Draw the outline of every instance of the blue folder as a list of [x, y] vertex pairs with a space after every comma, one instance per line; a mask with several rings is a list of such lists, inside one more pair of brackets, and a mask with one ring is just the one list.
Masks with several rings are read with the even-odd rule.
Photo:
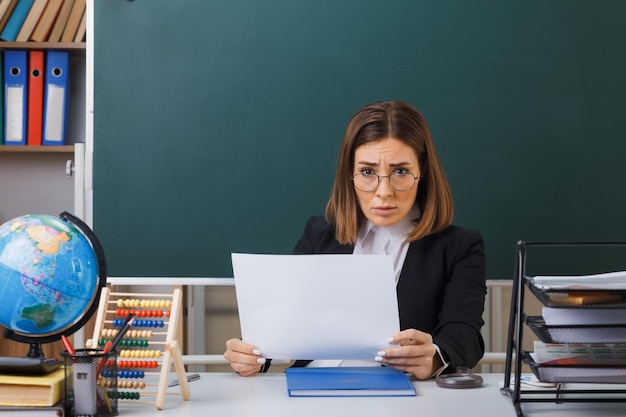
[[414, 386], [406, 375], [401, 371], [389, 367], [377, 366], [375, 367], [338, 367], [302, 368], [286, 368], [286, 374], [288, 393], [290, 397], [313, 397], [318, 396], [327, 397], [350, 396], [415, 396], [416, 392]]
[[45, 60], [44, 97], [42, 145], [63, 145], [65, 141], [66, 122], [69, 98], [69, 90], [68, 86], [69, 78], [69, 53], [66, 51], [47, 51]]
[[4, 107], [3, 117], [4, 121], [4, 145], [26, 145], [27, 111], [28, 94], [27, 90], [28, 68], [28, 58], [27, 51], [23, 50], [8, 50], [4, 51], [3, 88], [4, 95], [3, 99]]
[[0, 39], [9, 42], [14, 42], [35, 0], [19, 0], [15, 6], [5, 26], [0, 34]]

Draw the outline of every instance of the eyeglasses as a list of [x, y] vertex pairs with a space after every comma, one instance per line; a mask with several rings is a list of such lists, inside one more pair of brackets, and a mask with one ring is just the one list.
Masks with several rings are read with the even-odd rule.
[[413, 188], [418, 178], [418, 177], [409, 172], [395, 172], [387, 176], [383, 176], [373, 173], [362, 173], [353, 175], [352, 180], [356, 189], [365, 192], [370, 192], [376, 190], [380, 183], [381, 179], [386, 178], [390, 186], [397, 191], [407, 191]]

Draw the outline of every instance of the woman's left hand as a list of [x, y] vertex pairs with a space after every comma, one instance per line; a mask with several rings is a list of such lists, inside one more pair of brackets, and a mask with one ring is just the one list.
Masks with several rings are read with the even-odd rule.
[[411, 373], [417, 378], [421, 380], [431, 378], [443, 365], [442, 361], [433, 342], [432, 337], [430, 334], [414, 329], [408, 329], [392, 335], [393, 340], [390, 342], [401, 346], [385, 349], [380, 351], [376, 359], [388, 366], [402, 371]]

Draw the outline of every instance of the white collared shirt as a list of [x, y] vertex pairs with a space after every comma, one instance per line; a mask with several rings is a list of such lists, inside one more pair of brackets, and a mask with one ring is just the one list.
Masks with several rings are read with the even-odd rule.
[[384, 254], [392, 256], [396, 283], [397, 284], [400, 276], [409, 245], [406, 239], [408, 235], [414, 228], [414, 221], [420, 218], [421, 214], [420, 209], [415, 205], [408, 215], [402, 221], [390, 226], [378, 226], [368, 220], [360, 229], [357, 238], [353, 253], [354, 255], [369, 254]]

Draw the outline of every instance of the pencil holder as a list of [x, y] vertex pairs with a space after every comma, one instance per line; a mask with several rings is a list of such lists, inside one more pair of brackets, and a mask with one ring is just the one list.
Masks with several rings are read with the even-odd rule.
[[118, 416], [117, 365], [116, 351], [105, 353], [101, 350], [95, 349], [76, 349], [75, 353], [70, 354], [66, 351], [61, 351], [65, 364], [65, 403], [67, 415], [76, 417], [107, 416]]

